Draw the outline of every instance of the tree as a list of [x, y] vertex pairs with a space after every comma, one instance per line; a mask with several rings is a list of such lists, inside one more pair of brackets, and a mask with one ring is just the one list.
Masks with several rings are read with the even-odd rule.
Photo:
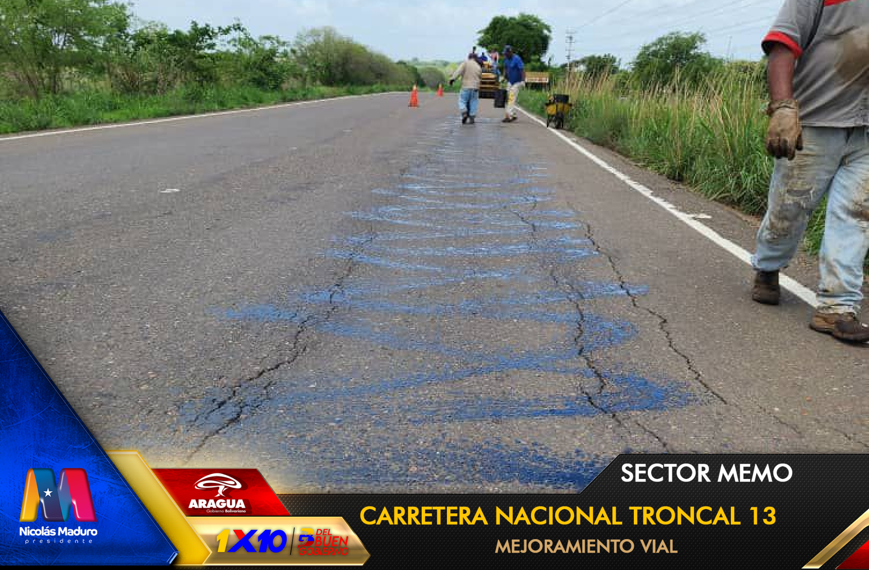
[[495, 16], [485, 29], [479, 31], [478, 43], [486, 49], [495, 49], [502, 52], [505, 45], [511, 45], [516, 53], [526, 62], [532, 64], [542, 64], [542, 58], [548, 51], [551, 39], [551, 27], [536, 16], [522, 13], [515, 17]]
[[425, 82], [419, 68], [415, 64], [400, 60], [396, 62], [397, 66], [404, 70], [405, 73], [410, 80], [409, 85], [420, 85], [425, 84]]
[[254, 39], [247, 30], [243, 29], [238, 36], [230, 40], [229, 44], [235, 48], [235, 52], [225, 54], [232, 72], [232, 76], [237, 83], [253, 85], [262, 89], [271, 90], [279, 90], [294, 71], [294, 66], [289, 56], [289, 44], [278, 37], [269, 35]]
[[723, 65], [722, 61], [701, 50], [706, 41], [703, 33], [689, 33], [673, 32], [659, 38], [641, 48], [633, 64], [634, 74], [645, 86], [671, 84], [677, 76], [683, 81], [693, 84], [697, 84], [716, 68]]
[[[257, 55], [253, 51], [255, 42], [239, 22], [225, 27], [215, 27], [208, 24], [201, 25], [194, 21], [188, 31], [178, 30], [171, 31], [162, 24], [147, 24], [132, 32], [127, 30], [119, 33], [106, 42], [106, 72], [113, 86], [120, 91], [132, 93], [144, 92], [161, 93], [180, 85], [195, 84], [201, 87], [217, 83], [221, 80], [220, 67], [228, 55], [219, 50], [227, 37], [235, 46], [237, 55], [242, 58], [246, 50], [249, 57], [279, 57], [278, 52], [283, 48], [278, 40], [267, 40], [261, 47], [272, 54], [261, 51]], [[233, 75], [240, 71], [233, 69]]]
[[439, 69], [434, 67], [422, 67], [419, 71], [422, 80], [427, 87], [431, 88], [435, 88], [446, 83], [446, 79], [443, 72]]
[[589, 77], [596, 78], [601, 76], [617, 74], [619, 70], [619, 60], [613, 54], [605, 54], [603, 55], [592, 55], [584, 57], [574, 62], [574, 69], [582, 72]]
[[344, 85], [362, 85], [381, 84], [409, 86], [415, 79], [416, 74], [410, 70], [410, 66], [397, 64], [384, 55], [372, 51], [363, 45], [337, 33], [333, 28], [325, 27], [301, 32], [297, 37], [291, 51], [305, 80], [331, 86]]
[[98, 68], [104, 57], [104, 46], [110, 38], [125, 31], [130, 23], [126, 5], [107, 0], [1, 0], [0, 5], [0, 66], [13, 80], [21, 91], [35, 98], [48, 94], [55, 94], [61, 92], [63, 75], [68, 68], [91, 70]]

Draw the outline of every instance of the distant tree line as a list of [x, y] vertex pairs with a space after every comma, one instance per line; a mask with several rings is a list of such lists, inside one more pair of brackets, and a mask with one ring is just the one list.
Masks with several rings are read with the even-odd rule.
[[160, 94], [182, 86], [248, 85], [266, 89], [313, 85], [336, 86], [376, 84], [406, 86], [427, 81], [413, 65], [393, 61], [330, 28], [320, 28], [302, 32], [291, 42], [275, 36], [254, 37], [240, 22], [223, 27], [192, 22], [188, 30], [171, 30], [163, 24], [139, 21], [125, 4], [111, 0], [1, 0], [0, 5], [0, 83], [5, 84], [6, 95], [39, 98], [86, 86], [107, 88], [122, 93]]
[[[763, 82], [763, 64], [759, 62], [743, 61], [728, 61], [714, 56], [703, 50], [707, 38], [701, 33], [673, 32], [665, 35], [641, 47], [637, 55], [630, 66], [622, 67], [621, 61], [611, 54], [597, 54], [586, 56], [571, 62], [570, 71], [589, 78], [595, 78], [618, 75], [622, 84], [645, 88], [666, 87], [677, 83], [684, 87], [699, 87], [711, 77], [716, 76], [725, 70], [741, 74], [746, 82]], [[561, 73], [566, 72], [566, 66], [562, 66]]]
[[[690, 87], [700, 85], [709, 77], [726, 68], [740, 67], [745, 75], [752, 80], [760, 79], [761, 66], [752, 62], [729, 62], [713, 56], [704, 50], [706, 39], [702, 33], [673, 32], [665, 35], [643, 46], [633, 61], [627, 67], [615, 56], [609, 53], [592, 54], [570, 62], [569, 71], [588, 78], [619, 75], [620, 81], [645, 88], [667, 86], [677, 82], [681, 85]], [[553, 67], [550, 61], [544, 61], [551, 42], [551, 27], [537, 16], [522, 13], [515, 17], [495, 16], [484, 29], [479, 30], [478, 44], [485, 49], [503, 50], [505, 45], [512, 45], [516, 53], [522, 57], [527, 67], [533, 70], [547, 70], [558, 79], [567, 73], [568, 66]]]

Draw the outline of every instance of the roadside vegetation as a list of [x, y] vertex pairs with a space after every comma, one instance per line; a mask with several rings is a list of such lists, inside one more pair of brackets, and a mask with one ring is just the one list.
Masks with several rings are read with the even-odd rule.
[[160, 23], [138, 21], [127, 4], [106, 0], [2, 0], [0, 10], [0, 133], [159, 117], [325, 97], [408, 89], [414, 84], [435, 84], [439, 70], [425, 70], [425, 76], [412, 64], [390, 60], [330, 28], [307, 29], [290, 42], [275, 36], [254, 37], [240, 22], [225, 27], [192, 22], [188, 30], [172, 30]]
[[[765, 152], [764, 143], [767, 121], [764, 111], [766, 105], [765, 62], [723, 61], [703, 51], [704, 37], [700, 34], [673, 33], [643, 47], [629, 69], [624, 69], [614, 56], [607, 54], [586, 57], [573, 63], [569, 75], [565, 67], [557, 71], [556, 91], [569, 94], [574, 107], [565, 127], [594, 143], [613, 149], [647, 168], [687, 185], [705, 196], [753, 215], [763, 215], [774, 161]], [[818, 210], [807, 234], [807, 249], [817, 253], [823, 232], [823, 207]], [[528, 90], [523, 95], [523, 104], [531, 111], [544, 116], [547, 92]]]

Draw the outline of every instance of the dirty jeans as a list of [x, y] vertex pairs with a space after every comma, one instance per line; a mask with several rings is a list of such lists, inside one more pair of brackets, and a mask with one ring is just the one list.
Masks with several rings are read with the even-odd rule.
[[805, 127], [803, 131], [804, 150], [798, 152], [794, 161], [777, 159], [770, 187], [768, 210], [757, 237], [757, 250], [752, 260], [755, 270], [774, 271], [786, 267], [795, 254], [814, 210], [826, 194], [828, 198], [826, 225], [820, 256], [819, 311], [827, 313], [858, 312], [862, 301], [863, 268], [869, 246], [869, 134], [866, 127], [845, 128]]
[[517, 117], [516, 107], [520, 90], [525, 86], [524, 82], [517, 82], [519, 83], [510, 84], [508, 88], [508, 94], [505, 111], [507, 117]]
[[479, 91], [476, 89], [471, 89], [463, 88], [460, 93], [459, 98], [459, 109], [461, 113], [467, 113], [474, 118], [477, 114], [479, 102]]

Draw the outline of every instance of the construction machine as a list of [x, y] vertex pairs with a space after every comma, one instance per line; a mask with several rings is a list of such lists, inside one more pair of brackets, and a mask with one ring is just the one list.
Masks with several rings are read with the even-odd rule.
[[498, 76], [494, 67], [490, 59], [490, 61], [483, 62], [481, 82], [479, 92], [479, 98], [495, 98], [496, 92], [500, 89]]

